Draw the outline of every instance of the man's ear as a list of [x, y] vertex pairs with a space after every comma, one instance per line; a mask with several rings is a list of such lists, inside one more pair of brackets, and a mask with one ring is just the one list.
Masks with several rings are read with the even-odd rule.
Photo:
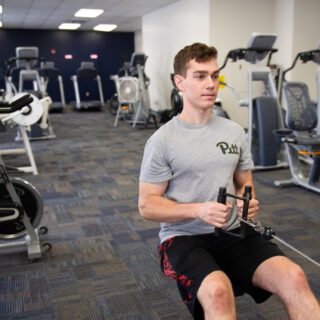
[[183, 83], [184, 77], [180, 75], [176, 74], [175, 74], [173, 78], [175, 85], [179, 90], [183, 92], [184, 90], [184, 85]]

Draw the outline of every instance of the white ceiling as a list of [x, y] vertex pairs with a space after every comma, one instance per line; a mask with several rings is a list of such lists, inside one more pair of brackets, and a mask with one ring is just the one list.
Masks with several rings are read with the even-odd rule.
[[[119, 27], [113, 31], [136, 31], [141, 29], [141, 24], [142, 16], [162, 7], [166, 6], [178, 0], [0, 0], [0, 2], [3, 6], [3, 11], [2, 16], [0, 13], [0, 19], [3, 23], [3, 28], [38, 29], [56, 29], [61, 23], [68, 22], [81, 22], [81, 26], [79, 30], [91, 30], [96, 24], [115, 24]], [[103, 9], [105, 12], [96, 18], [78, 18], [74, 17], [75, 12], [81, 8], [96, 9]]]

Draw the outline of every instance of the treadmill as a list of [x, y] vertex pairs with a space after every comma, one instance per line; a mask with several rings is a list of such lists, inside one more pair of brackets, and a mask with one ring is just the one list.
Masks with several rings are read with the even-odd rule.
[[50, 109], [50, 113], [59, 112], [63, 112], [64, 109], [66, 104], [65, 99], [64, 87], [63, 83], [63, 79], [59, 71], [55, 66], [54, 62], [52, 61], [47, 61], [42, 63], [41, 62], [41, 67], [39, 71], [42, 84], [45, 92], [49, 94], [51, 97], [54, 95], [47, 92], [50, 91], [48, 90], [53, 91], [55, 87], [54, 84], [58, 84], [58, 89], [60, 97], [60, 102], [59, 100], [55, 100], [53, 101]]
[[[248, 70], [247, 86], [248, 90], [248, 99], [240, 102], [240, 106], [248, 107], [248, 127], [247, 134], [249, 149], [254, 161], [254, 170], [265, 170], [283, 168], [288, 167], [287, 158], [283, 146], [279, 146], [272, 131], [284, 128], [284, 123], [281, 106], [279, 102], [275, 80], [270, 67], [271, 55], [279, 50], [272, 48], [277, 38], [276, 34], [268, 34], [252, 33], [249, 38], [247, 48], [232, 49], [227, 55], [223, 64], [219, 70], [221, 71], [226, 65], [228, 60], [235, 62], [240, 60], [244, 60], [251, 64]], [[263, 87], [259, 91], [258, 95], [254, 94], [254, 88], [257, 83]], [[267, 65], [257, 64], [267, 57]]]
[[[75, 97], [76, 100], [74, 105], [76, 110], [80, 111], [81, 110], [101, 110], [104, 105], [104, 99], [101, 81], [101, 79], [96, 68], [94, 66], [94, 62], [82, 62], [80, 67], [77, 71], [75, 76], [74, 74], [71, 78], [74, 87]], [[97, 87], [98, 91], [99, 100], [87, 100], [81, 99], [79, 86], [80, 82], [83, 84], [86, 82], [88, 84], [94, 82]], [[86, 92], [86, 94], [90, 94], [90, 92]]]

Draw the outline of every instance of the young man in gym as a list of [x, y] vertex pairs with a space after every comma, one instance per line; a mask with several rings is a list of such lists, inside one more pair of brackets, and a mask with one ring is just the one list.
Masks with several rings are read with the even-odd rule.
[[229, 120], [215, 116], [211, 110], [217, 96], [219, 71], [216, 49], [200, 43], [195, 43], [180, 50], [174, 60], [174, 82], [183, 95], [183, 111], [163, 126], [153, 134], [146, 144], [141, 168], [139, 192], [139, 209], [142, 217], [161, 223], [159, 252], [163, 272], [176, 280], [181, 296], [195, 319], [236, 319], [233, 285], [240, 287], [259, 304], [275, 293], [285, 304], [290, 319], [320, 320], [320, 310], [318, 302], [310, 289], [305, 275], [301, 268], [286, 257], [274, 243], [263, 238], [261, 234], [251, 229], [247, 231], [246, 237], [242, 239], [222, 232], [217, 236], [214, 232], [216, 227], [237, 233], [243, 205], [241, 201], [228, 200], [227, 205], [216, 202], [219, 188], [226, 187], [228, 193], [242, 195], [246, 185], [252, 186], [252, 198], [249, 203], [248, 218], [255, 218], [259, 210], [259, 203], [255, 196], [251, 171], [253, 166], [244, 131], [240, 126]]

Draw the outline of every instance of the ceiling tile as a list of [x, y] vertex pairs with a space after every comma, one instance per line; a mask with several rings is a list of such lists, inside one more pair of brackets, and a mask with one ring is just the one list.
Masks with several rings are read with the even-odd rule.
[[171, 3], [177, 2], [179, 0], [1, 0], [4, 8], [2, 16], [3, 28], [19, 28], [48, 29], [57, 28], [60, 23], [75, 20], [74, 13], [81, 8], [96, 8], [103, 9], [104, 13], [100, 16], [94, 19], [86, 19], [87, 22], [83, 23], [81, 27], [82, 30], [91, 30], [92, 27], [100, 23], [113, 23], [118, 25], [116, 32], [121, 30], [130, 31], [135, 31], [141, 29], [141, 24], [142, 16]]

